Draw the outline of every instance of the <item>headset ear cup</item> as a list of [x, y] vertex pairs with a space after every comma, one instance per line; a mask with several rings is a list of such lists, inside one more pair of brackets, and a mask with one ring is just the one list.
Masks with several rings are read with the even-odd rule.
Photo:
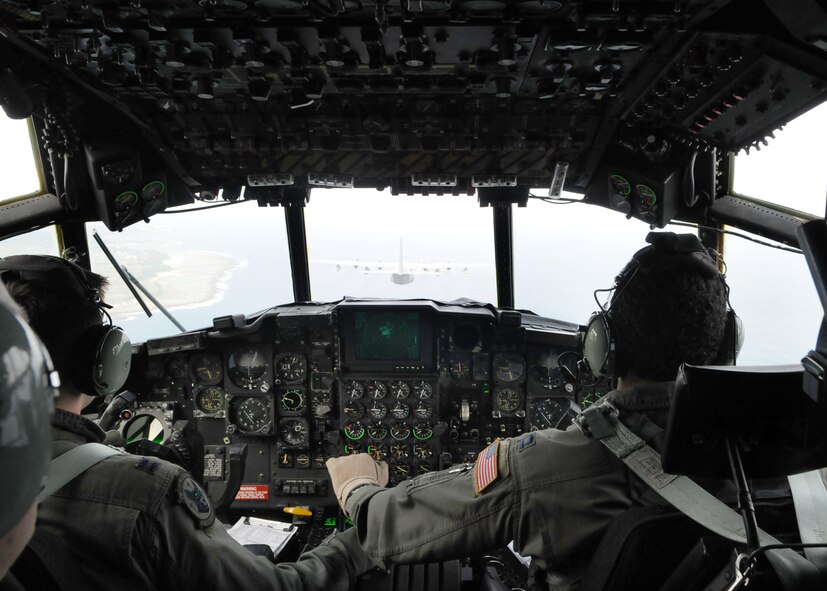
[[69, 377], [72, 384], [81, 393], [102, 396], [119, 392], [126, 381], [131, 365], [131, 342], [122, 329], [108, 325], [97, 325], [86, 331], [77, 344], [72, 359], [72, 372]]
[[724, 336], [722, 343], [715, 361], [716, 365], [735, 365], [739, 353], [742, 345], [744, 336], [743, 331], [743, 324], [741, 320], [733, 310], [729, 309], [727, 312]]
[[586, 329], [583, 346], [583, 357], [587, 362], [592, 373], [598, 377], [614, 377], [616, 369], [616, 344], [609, 312], [597, 312], [591, 316]]

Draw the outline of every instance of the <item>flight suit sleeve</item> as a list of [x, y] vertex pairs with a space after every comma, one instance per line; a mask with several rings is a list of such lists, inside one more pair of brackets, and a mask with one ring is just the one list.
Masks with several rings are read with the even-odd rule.
[[512, 539], [512, 515], [519, 510], [519, 500], [507, 471], [507, 449], [501, 444], [500, 474], [496, 480], [478, 494], [475, 489], [474, 465], [466, 465], [420, 476], [390, 489], [370, 485], [357, 488], [346, 501], [346, 508], [359, 534], [359, 541], [365, 550], [378, 564], [399, 563], [417, 563], [446, 560], [505, 545]]
[[325, 543], [301, 556], [295, 563], [273, 564], [265, 558], [254, 555], [234, 540], [219, 521], [202, 529], [183, 505], [176, 502], [173, 495], [169, 495], [163, 507], [153, 515], [144, 515], [139, 520], [134, 539], [146, 552], [134, 551], [134, 560], [146, 561], [139, 568], [152, 570], [159, 588], [198, 590], [212, 589], [278, 590], [283, 591], [348, 590], [359, 575], [372, 567], [370, 560], [358, 544], [354, 531], [347, 531], [328, 539]]

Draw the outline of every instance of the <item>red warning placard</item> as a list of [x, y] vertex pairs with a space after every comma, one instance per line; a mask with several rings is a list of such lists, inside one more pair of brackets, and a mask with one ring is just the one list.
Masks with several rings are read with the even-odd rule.
[[238, 501], [267, 501], [269, 498], [269, 485], [257, 485], [241, 485], [235, 498]]

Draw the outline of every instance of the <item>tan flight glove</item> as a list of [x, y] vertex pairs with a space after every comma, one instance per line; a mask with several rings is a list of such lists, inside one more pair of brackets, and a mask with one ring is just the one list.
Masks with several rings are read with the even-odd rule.
[[373, 484], [383, 487], [388, 483], [388, 464], [383, 461], [376, 462], [369, 454], [361, 453], [334, 458], [329, 458], [326, 463], [330, 476], [335, 495], [341, 507], [346, 514], [345, 503], [349, 495], [356, 487], [367, 484]]

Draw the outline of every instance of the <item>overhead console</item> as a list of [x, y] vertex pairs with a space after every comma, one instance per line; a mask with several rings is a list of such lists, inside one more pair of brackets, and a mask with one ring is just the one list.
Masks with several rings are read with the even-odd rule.
[[[324, 465], [328, 457], [364, 452], [389, 463], [391, 482], [473, 460], [478, 452], [497, 437], [511, 437], [529, 430], [565, 425], [575, 404], [585, 405], [605, 392], [605, 385], [583, 373], [578, 353], [580, 339], [579, 326], [475, 303], [443, 304], [427, 300], [399, 301], [344, 301], [332, 304], [280, 306], [248, 321], [232, 318], [217, 319], [213, 329], [148, 341], [136, 353], [128, 388], [138, 395], [134, 407], [122, 412], [120, 427], [130, 446], [147, 439], [174, 448], [183, 462], [202, 478], [211, 497], [217, 502], [234, 482], [240, 485], [231, 509], [272, 511], [288, 505], [335, 506]], [[239, 444], [246, 446], [246, 459], [234, 464], [232, 457]]]

